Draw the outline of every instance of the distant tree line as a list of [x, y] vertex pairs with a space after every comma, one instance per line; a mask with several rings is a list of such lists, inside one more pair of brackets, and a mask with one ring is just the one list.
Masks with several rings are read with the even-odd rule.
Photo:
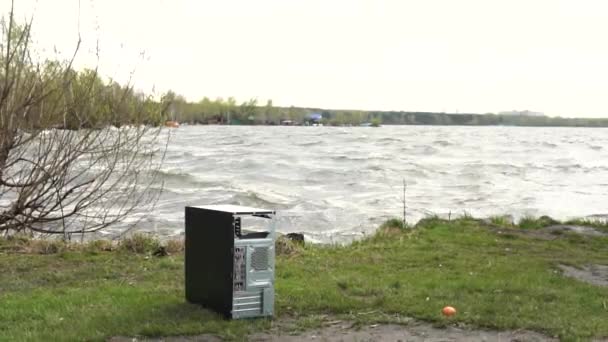
[[423, 125], [458, 125], [481, 126], [550, 126], [581, 127], [608, 127], [608, 119], [602, 118], [570, 118], [539, 116], [515, 115], [495, 114], [491, 113], [483, 114], [455, 114], [443, 113], [421, 112], [394, 112], [372, 112], [373, 115], [381, 117], [384, 124]]
[[335, 126], [368, 124], [377, 125], [381, 124], [396, 125], [458, 125], [481, 126], [555, 126], [578, 127], [608, 127], [608, 119], [578, 118], [569, 118], [538, 116], [495, 114], [491, 113], [483, 114], [459, 114], [424, 112], [388, 111], [334, 110], [315, 108], [293, 107], [284, 107], [274, 106], [272, 100], [261, 104], [255, 99], [250, 100], [239, 103], [233, 97], [210, 99], [206, 97], [197, 102], [188, 102], [184, 97], [169, 91], [161, 99], [166, 119], [193, 124], [232, 124], [255, 125], [278, 125], [283, 123], [298, 124], [304, 124], [311, 121], [309, 116], [314, 113], [321, 114], [321, 123]]

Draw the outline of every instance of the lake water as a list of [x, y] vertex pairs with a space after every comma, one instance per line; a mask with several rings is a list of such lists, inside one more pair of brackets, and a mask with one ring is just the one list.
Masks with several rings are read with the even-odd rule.
[[282, 232], [304, 232], [309, 239], [322, 242], [344, 242], [370, 234], [385, 218], [402, 216], [403, 180], [406, 182], [407, 220], [413, 223], [425, 216], [434, 214], [458, 216], [465, 212], [480, 217], [499, 214], [512, 214], [516, 219], [524, 215], [548, 215], [560, 219], [593, 215], [606, 215], [608, 211], [608, 129], [580, 128], [385, 126], [380, 128], [340, 127], [184, 126], [171, 131], [171, 139], [162, 173], [165, 181], [164, 189], [155, 211], [139, 224], [141, 229], [169, 236], [183, 233], [184, 206], [226, 203], [274, 209], [279, 210], [278, 229]]

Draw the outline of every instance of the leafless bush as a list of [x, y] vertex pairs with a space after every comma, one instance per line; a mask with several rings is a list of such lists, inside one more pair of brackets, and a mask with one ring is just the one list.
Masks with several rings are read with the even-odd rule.
[[132, 87], [104, 82], [95, 70], [75, 71], [72, 67], [80, 42], [76, 46], [73, 59], [66, 61], [39, 61], [31, 46], [31, 22], [17, 25], [12, 9], [10, 16], [2, 20], [2, 35], [0, 47], [0, 234], [7, 235], [20, 232], [28, 232], [40, 235], [61, 234], [66, 238], [75, 233], [84, 234], [94, 232], [121, 221], [136, 211], [141, 212], [153, 205], [158, 194], [148, 191], [151, 185], [160, 181], [155, 175], [164, 155], [164, 145], [158, 140], [162, 133], [158, 125], [162, 117], [161, 106], [150, 98], [134, 92]]
[[176, 254], [184, 252], [185, 248], [185, 241], [182, 239], [172, 239], [165, 242], [166, 251], [171, 255], [172, 254]]

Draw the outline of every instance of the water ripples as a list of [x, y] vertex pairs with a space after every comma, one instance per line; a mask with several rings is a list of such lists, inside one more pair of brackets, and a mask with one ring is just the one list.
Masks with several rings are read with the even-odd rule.
[[405, 178], [407, 185], [408, 220], [415, 221], [431, 213], [468, 213], [478, 216], [498, 214], [512, 214], [516, 217], [529, 214], [550, 215], [560, 219], [606, 214], [608, 175], [608, 136], [605, 129], [576, 128], [468, 127], [388, 126], [382, 128], [189, 126], [173, 130], [165, 165], [160, 174], [166, 186], [155, 211], [139, 224], [139, 228], [167, 235], [182, 234], [184, 206], [223, 203], [265, 207], [280, 210], [278, 229], [283, 232], [303, 232], [312, 240], [326, 242], [340, 242], [367, 235], [384, 219], [402, 215], [402, 183]]

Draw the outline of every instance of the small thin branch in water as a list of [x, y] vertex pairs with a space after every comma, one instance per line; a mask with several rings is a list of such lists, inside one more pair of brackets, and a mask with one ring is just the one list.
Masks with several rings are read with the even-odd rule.
[[406, 189], [407, 187], [405, 179], [403, 179], [403, 196], [402, 200], [403, 204], [403, 220], [402, 218], [403, 223], [403, 227], [406, 227], [407, 222], [406, 219], [407, 212], [406, 199]]

